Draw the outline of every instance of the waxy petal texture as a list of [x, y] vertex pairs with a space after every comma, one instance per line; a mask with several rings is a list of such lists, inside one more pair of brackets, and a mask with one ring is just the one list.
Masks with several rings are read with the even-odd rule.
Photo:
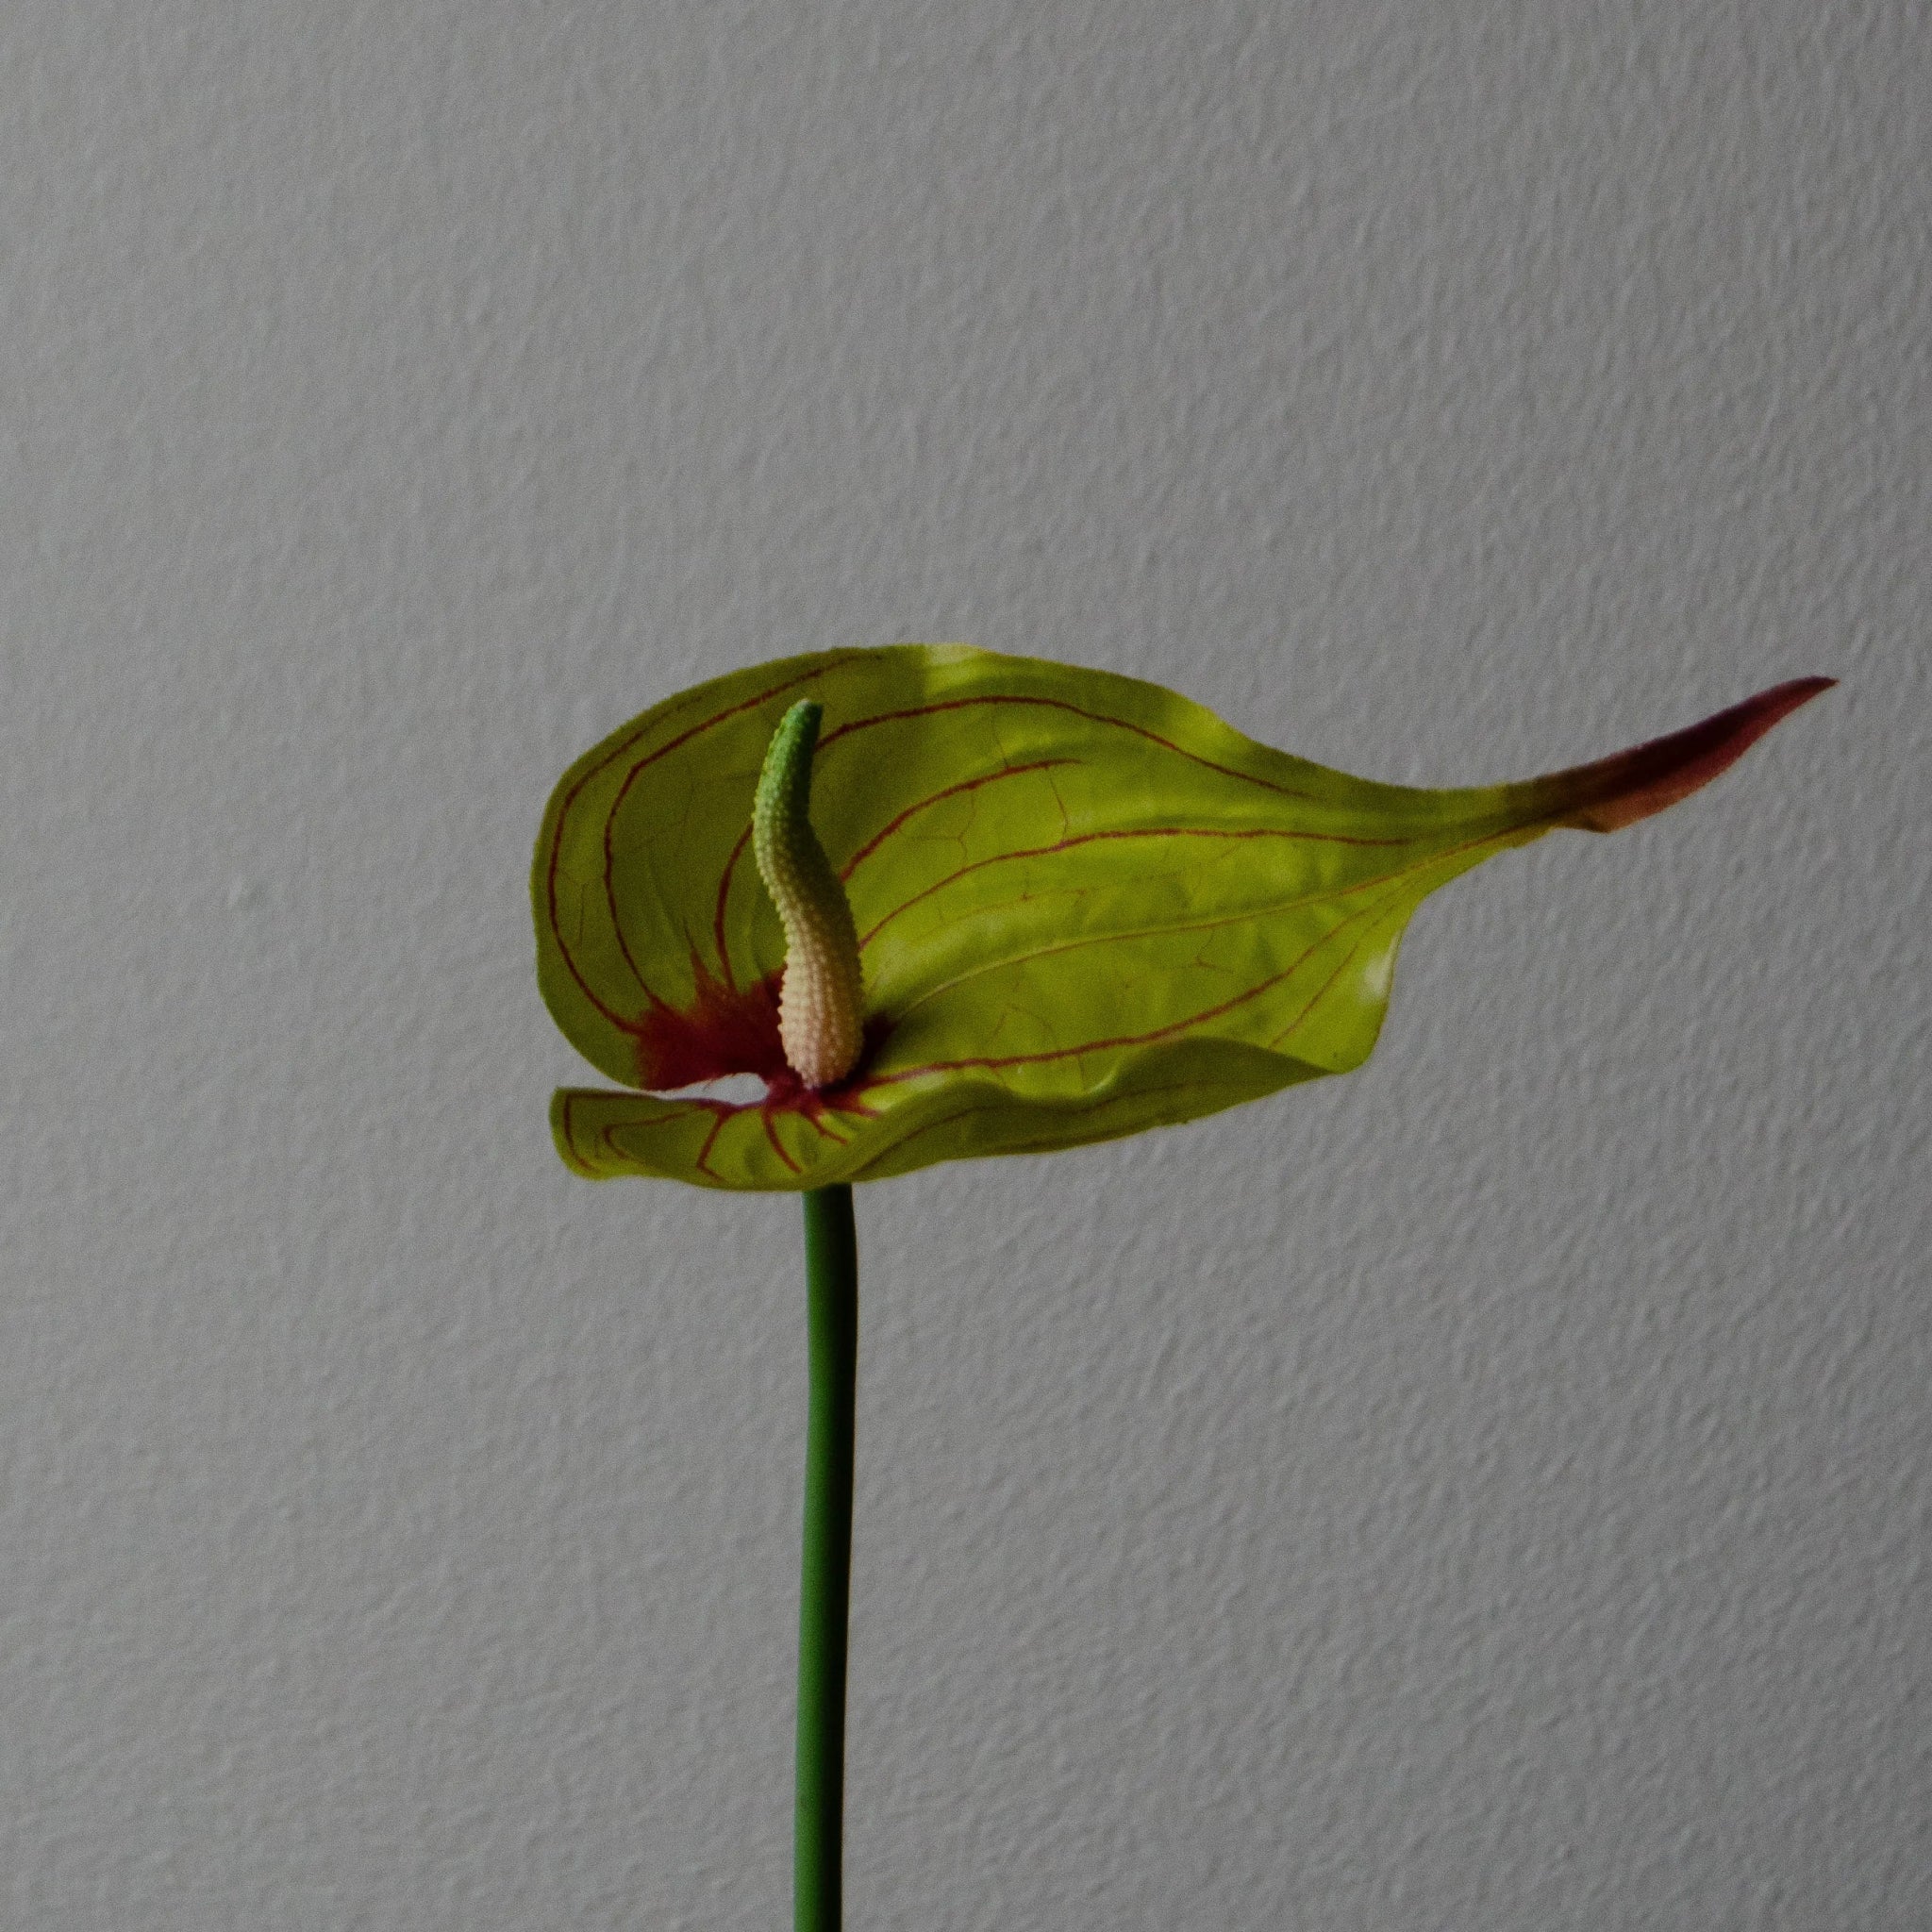
[[[1426, 894], [1485, 858], [1561, 826], [1610, 831], [1664, 808], [1713, 778], [1779, 719], [1833, 682], [1812, 677], [1778, 687], [1684, 731], [1593, 764], [1520, 783], [1470, 790], [1422, 790], [1371, 783], [1264, 747], [1172, 691], [1114, 675], [953, 645], [910, 645], [800, 657], [731, 675], [658, 705], [576, 761], [549, 802], [532, 872], [540, 987], [560, 1028], [598, 1069], [631, 1091], [561, 1091], [551, 1112], [558, 1151], [580, 1174], [667, 1176], [724, 1189], [794, 1190], [886, 1177], [947, 1158], [1069, 1147], [1187, 1120], [1362, 1062], [1375, 1043], [1406, 922]], [[802, 697], [824, 708], [812, 782], [812, 822], [856, 914], [867, 992], [867, 1047], [838, 1086], [809, 1091], [787, 1068], [776, 1027], [783, 930], [748, 852], [754, 790], [774, 726]], [[738, 1073], [762, 1076], [767, 1097], [747, 1106], [674, 1091]]]

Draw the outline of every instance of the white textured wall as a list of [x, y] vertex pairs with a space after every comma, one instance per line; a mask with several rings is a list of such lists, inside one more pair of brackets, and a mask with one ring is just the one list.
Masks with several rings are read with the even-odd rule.
[[829, 643], [953, 637], [1152, 675], [1275, 744], [1376, 775], [1451, 782], [1514, 776], [1621, 746], [1800, 672], [1845, 680], [1693, 804], [1616, 840], [1557, 839], [1453, 886], [1416, 921], [1380, 1053], [1363, 1073], [1194, 1126], [1053, 1160], [949, 1167], [860, 1193], [866, 1294], [848, 1883], [855, 1929], [1918, 1927], [1932, 1847], [1926, 924], [1932, 494], [1932, 26], [1914, 2], [731, 5], [16, 0], [0, 17], [0, 789], [5, 1273], [0, 1293], [0, 1920], [25, 1932], [769, 1927], [785, 1923], [802, 1334], [795, 1203], [572, 1180], [548, 1145], [547, 1092], [580, 1072], [534, 994], [525, 871], [541, 804], [567, 759], [617, 722], [704, 675]]

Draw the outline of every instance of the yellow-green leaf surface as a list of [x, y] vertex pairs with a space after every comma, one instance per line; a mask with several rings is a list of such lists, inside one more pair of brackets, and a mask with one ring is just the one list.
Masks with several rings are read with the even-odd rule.
[[[1424, 895], [1487, 858], [1560, 826], [1608, 831], [1662, 808], [1716, 775], [1771, 725], [1832, 680], [1795, 680], [1683, 731], [1599, 762], [1525, 782], [1469, 790], [1420, 790], [1368, 782], [1259, 745], [1170, 691], [1110, 674], [950, 645], [907, 645], [806, 656], [739, 672], [659, 704], [577, 760], [543, 817], [533, 874], [540, 986], [561, 1030], [621, 1091], [561, 1091], [551, 1113], [559, 1152], [583, 1175], [659, 1175], [729, 1189], [792, 1190], [890, 1176], [943, 1159], [1069, 1147], [1191, 1119], [1360, 1063], [1375, 1044], [1404, 926]], [[824, 707], [811, 786], [811, 822], [849, 896], [860, 942], [867, 1020], [865, 1051], [840, 1085], [812, 1091], [787, 1068], [776, 1027], [784, 933], [748, 852], [754, 791], [774, 726], [802, 697]], [[765, 1081], [763, 1100], [725, 1100], [700, 1085], [744, 1073]]]

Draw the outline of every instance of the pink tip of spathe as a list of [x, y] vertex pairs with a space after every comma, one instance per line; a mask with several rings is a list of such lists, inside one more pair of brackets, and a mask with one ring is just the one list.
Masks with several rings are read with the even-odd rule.
[[1645, 742], [1598, 761], [1552, 774], [1539, 783], [1549, 788], [1559, 823], [1601, 832], [1615, 831], [1666, 808], [1708, 784], [1785, 717], [1839, 681], [1827, 676], [1809, 676], [1782, 683], [1682, 730]]

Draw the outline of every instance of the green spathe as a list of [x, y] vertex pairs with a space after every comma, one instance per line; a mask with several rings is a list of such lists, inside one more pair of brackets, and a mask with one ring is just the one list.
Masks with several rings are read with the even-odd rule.
[[[1374, 784], [1257, 744], [1184, 697], [1126, 676], [953, 645], [906, 645], [807, 656], [741, 671], [659, 704], [579, 759], [558, 787], [542, 822], [533, 876], [540, 986], [559, 1027], [602, 1073], [633, 1091], [561, 1091], [551, 1112], [559, 1152], [578, 1174], [658, 1175], [734, 1190], [801, 1190], [885, 1177], [949, 1158], [1069, 1147], [1191, 1119], [1362, 1061], [1375, 1044], [1406, 923], [1428, 892], [1486, 858], [1561, 826], [1608, 831], [1668, 806], [1715, 776], [1772, 724], [1832, 680], [1797, 679], [1686, 730], [1596, 763], [1521, 783], [1457, 791]], [[754, 794], [774, 727], [802, 698], [824, 708], [812, 778], [812, 824], [850, 899], [864, 972], [867, 1040], [849, 1076], [815, 1091], [789, 1069], [777, 1035], [784, 930], [748, 852]], [[766, 1097], [747, 1105], [681, 1090], [734, 1073], [761, 1076]]]

